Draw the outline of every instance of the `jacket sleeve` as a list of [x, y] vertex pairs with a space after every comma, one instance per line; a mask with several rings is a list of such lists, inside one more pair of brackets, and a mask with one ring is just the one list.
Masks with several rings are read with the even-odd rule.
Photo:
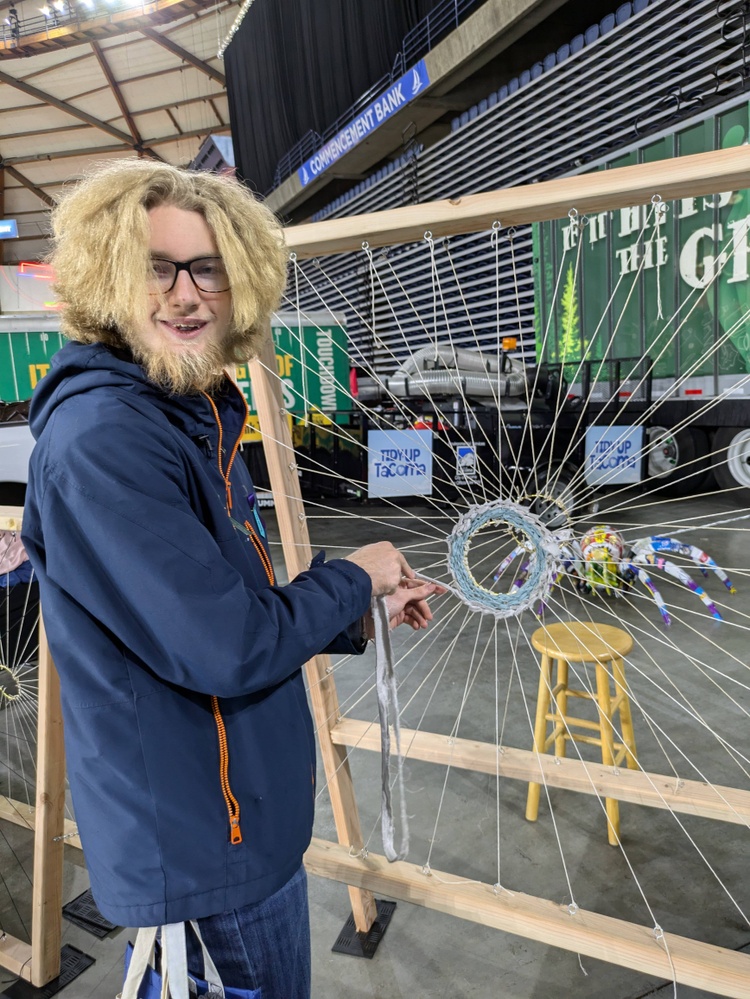
[[[328, 654], [350, 654], [361, 655], [367, 650], [368, 641], [365, 631], [365, 623], [364, 618], [360, 617], [334, 638], [332, 642], [322, 651]], [[325, 551], [321, 551], [312, 559], [311, 568], [325, 564]]]
[[54, 439], [46, 445], [47, 462], [35, 463], [35, 476], [44, 476], [43, 495], [37, 517], [41, 524], [41, 536], [29, 538], [50, 584], [61, 589], [147, 666], [165, 680], [202, 693], [228, 697], [255, 692], [281, 682], [331, 643], [368, 609], [371, 591], [370, 577], [356, 564], [340, 559], [308, 569], [286, 585], [252, 590], [222, 553], [222, 544], [234, 543], [227, 517], [229, 537], [216, 539], [196, 515], [190, 504], [186, 467], [167, 430], [149, 423], [138, 434], [138, 420], [127, 434], [103, 427], [81, 433], [70, 446], [54, 448]]

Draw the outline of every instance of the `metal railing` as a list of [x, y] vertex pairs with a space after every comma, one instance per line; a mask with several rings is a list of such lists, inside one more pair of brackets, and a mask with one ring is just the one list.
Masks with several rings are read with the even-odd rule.
[[426, 17], [407, 33], [402, 42], [401, 55], [405, 69], [431, 49], [459, 24], [463, 14], [476, 5], [477, 0], [444, 0], [444, 2], [436, 6]]
[[[614, 30], [572, 52], [571, 47], [542, 74], [505, 94], [421, 154], [418, 159], [420, 200], [434, 201], [571, 174], [628, 153], [637, 158], [635, 147], [651, 147], [642, 134], [646, 128], [654, 134], [653, 142], [663, 144], [683, 121], [711, 120], [710, 107], [726, 108], [726, 125], [713, 121], [717, 144], [732, 123], [747, 132], [747, 103], [750, 81], [744, 35], [727, 32], [725, 24], [733, 9], [717, 8], [715, 0], [652, 0], [649, 6], [633, 3], [633, 14]], [[315, 285], [322, 267], [329, 289], [327, 306], [345, 319], [353, 353], [387, 375], [414, 350], [435, 341], [494, 351], [501, 336], [515, 336], [527, 361], [535, 360], [535, 264], [531, 226], [519, 226], [493, 244], [490, 233], [453, 237], [436, 250], [435, 265], [421, 243], [382, 250], [372, 266], [364, 253], [343, 254], [300, 265]], [[403, 166], [343, 195], [325, 214], [335, 218], [391, 209], [405, 204]], [[300, 281], [301, 308], [311, 312], [320, 307], [320, 298]], [[444, 290], [433, 330], [435, 266]], [[685, 94], [683, 117], [674, 110], [674, 100], [665, 108], [665, 95]], [[371, 266], [378, 268], [377, 295], [373, 301]]]
[[443, 0], [421, 21], [405, 35], [390, 72], [381, 77], [375, 84], [321, 133], [309, 130], [278, 161], [272, 186], [265, 194], [269, 194], [298, 169], [319, 149], [334, 136], [362, 110], [404, 74], [406, 70], [428, 52], [451, 31], [455, 29], [468, 11], [485, 0]]
[[79, 30], [87, 21], [111, 15], [115, 11], [142, 8], [145, 14], [145, 4], [140, 0], [133, 2], [121, 0], [104, 8], [81, 10], [78, 6], [74, 6], [70, 0], [66, 0], [61, 9], [51, 3], [47, 3], [48, 15], [41, 13], [26, 17], [20, 17], [14, 6], [7, 10], [0, 26], [1, 48], [23, 48], [23, 38], [46, 34], [48, 37], [51, 31], [65, 27], [74, 27]]

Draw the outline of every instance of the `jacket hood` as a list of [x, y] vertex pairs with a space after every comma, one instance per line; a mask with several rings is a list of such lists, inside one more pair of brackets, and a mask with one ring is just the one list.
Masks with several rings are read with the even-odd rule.
[[[34, 438], [38, 440], [57, 408], [69, 398], [85, 393], [105, 389], [134, 394], [164, 412], [170, 421], [191, 438], [198, 438], [215, 430], [216, 425], [209, 401], [201, 394], [182, 396], [169, 395], [160, 387], [148, 379], [143, 369], [133, 358], [129, 351], [98, 344], [84, 344], [69, 342], [52, 356], [51, 369], [38, 384], [34, 391], [29, 414], [29, 423]], [[224, 401], [232, 415], [244, 424], [245, 410], [240, 391], [226, 378], [224, 383], [214, 394], [214, 398]]]

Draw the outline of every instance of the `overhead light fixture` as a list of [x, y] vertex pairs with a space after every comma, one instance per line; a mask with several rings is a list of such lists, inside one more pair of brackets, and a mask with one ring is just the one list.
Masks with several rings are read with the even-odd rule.
[[65, 6], [63, 0], [54, 0], [53, 6], [60, 12], [64, 12], [64, 8]]
[[40, 8], [41, 13], [46, 17], [50, 17], [50, 11], [49, 7], [45, 6], [46, 7]]

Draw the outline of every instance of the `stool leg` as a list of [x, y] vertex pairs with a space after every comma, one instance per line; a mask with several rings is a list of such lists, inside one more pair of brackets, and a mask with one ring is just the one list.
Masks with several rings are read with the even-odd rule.
[[567, 741], [565, 727], [565, 720], [567, 715], [568, 689], [568, 662], [563, 659], [557, 659], [557, 686], [561, 688], [556, 698], [556, 713], [558, 717], [554, 725], [562, 728], [562, 732], [555, 740], [555, 757], [565, 757]]
[[615, 659], [612, 663], [616, 692], [622, 694], [619, 711], [622, 734], [622, 741], [626, 748], [626, 759], [627, 767], [631, 769], [640, 769], [638, 762], [633, 724], [627, 684], [625, 677], [624, 662], [620, 659]]
[[[614, 736], [611, 709], [610, 680], [608, 672], [602, 664], [596, 663], [597, 700], [600, 716], [600, 725], [602, 760], [605, 766], [614, 766]], [[606, 798], [605, 803], [608, 822], [608, 840], [611, 845], [618, 845], [620, 836], [619, 809], [619, 804], [616, 799]]]
[[[549, 710], [551, 695], [551, 668], [552, 662], [549, 656], [545, 654], [541, 657], [540, 675], [536, 711], [534, 734], [534, 750], [538, 753], [543, 753], [546, 736], [547, 721], [546, 716]], [[529, 782], [526, 811], [525, 816], [527, 820], [533, 821], [537, 820], [540, 797], [541, 785], [536, 782]]]

